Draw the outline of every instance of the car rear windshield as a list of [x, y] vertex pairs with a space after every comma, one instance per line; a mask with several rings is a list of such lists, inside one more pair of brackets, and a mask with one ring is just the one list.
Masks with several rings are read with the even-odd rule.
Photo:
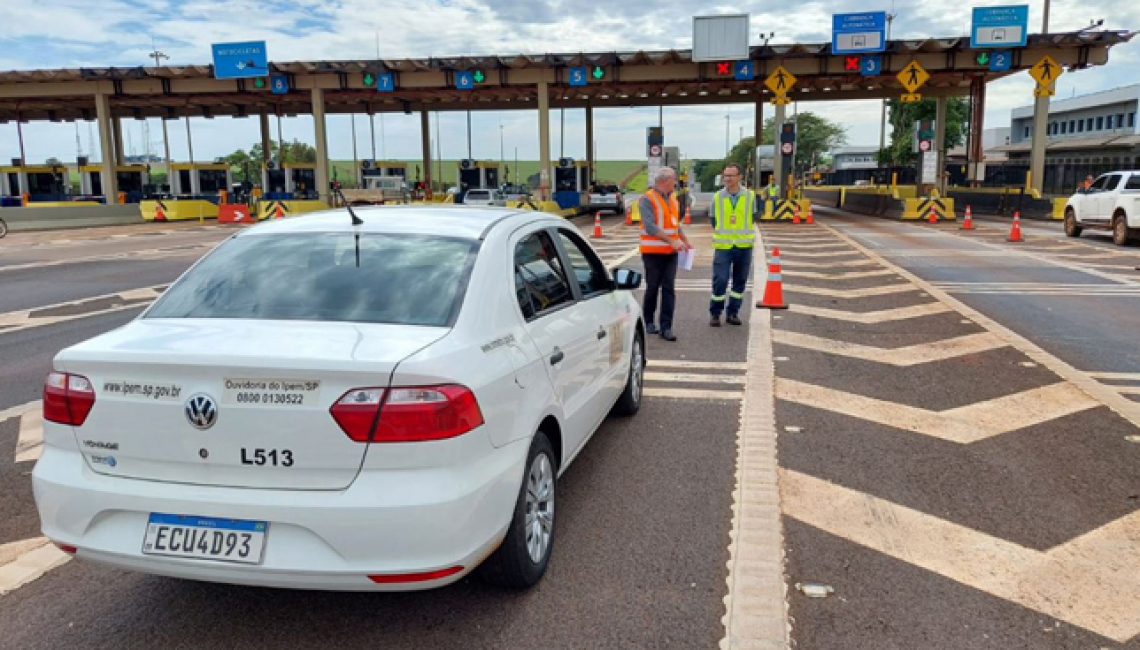
[[450, 327], [459, 309], [476, 248], [472, 240], [415, 235], [361, 234], [358, 249], [351, 233], [300, 233], [236, 237], [216, 249], [167, 291], [146, 314], [146, 318], [199, 318], [337, 321]]

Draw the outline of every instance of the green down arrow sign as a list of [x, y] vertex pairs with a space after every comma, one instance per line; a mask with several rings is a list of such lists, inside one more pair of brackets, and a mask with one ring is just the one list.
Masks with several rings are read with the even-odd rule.
[[976, 57], [976, 61], [978, 65], [986, 65], [989, 63], [990, 57], [987, 52], [981, 52]]
[[365, 73], [363, 78], [363, 82], [365, 86], [370, 87], [374, 85], [375, 80], [374, 76], [370, 73]]
[[485, 76], [482, 70], [476, 70], [474, 73], [473, 78], [476, 83], [483, 83], [485, 80]]
[[605, 71], [603, 67], [599, 66], [594, 66], [592, 73], [593, 78], [597, 80], [601, 80], [605, 75]]

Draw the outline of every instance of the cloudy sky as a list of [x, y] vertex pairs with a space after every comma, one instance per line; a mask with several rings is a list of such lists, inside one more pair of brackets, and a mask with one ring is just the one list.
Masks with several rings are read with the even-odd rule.
[[[832, 13], [886, 9], [896, 14], [892, 38], [950, 37], [968, 34], [971, 7], [1011, 2], [980, 0], [962, 4], [940, 0], [839, 0], [780, 3], [768, 1], [702, 5], [674, 0], [629, 3], [600, 0], [42, 0], [6, 3], [0, 26], [0, 70], [145, 65], [154, 46], [170, 56], [169, 64], [209, 63], [211, 42], [266, 40], [271, 61], [354, 59], [391, 58], [463, 55], [690, 48], [693, 14], [749, 12], [754, 40], [760, 32], [775, 31], [773, 43], [828, 42]], [[667, 143], [680, 146], [685, 157], [721, 157], [725, 150], [726, 114], [731, 141], [753, 130], [753, 108], [747, 104], [727, 107], [665, 107], [664, 120]], [[537, 159], [537, 117], [532, 111], [474, 113], [473, 157], [484, 159], [512, 158]], [[644, 127], [657, 123], [657, 108], [595, 110], [597, 153], [601, 159], [632, 159], [644, 154]], [[1052, 0], [1050, 30], [1075, 30], [1103, 17], [1106, 29], [1140, 29], [1140, 3], [1135, 0]], [[377, 118], [373, 143], [366, 116], [355, 119], [359, 156], [369, 158], [374, 144], [377, 157], [407, 159], [419, 157], [419, 117], [400, 114]], [[36, 163], [53, 156], [73, 161], [77, 149], [98, 151], [97, 128], [82, 124], [25, 124], [24, 133], [28, 162]], [[1140, 37], [1135, 41], [1112, 50], [1110, 65], [1060, 77], [1058, 98], [1140, 82]], [[195, 159], [214, 158], [259, 140], [256, 120], [192, 120]], [[880, 105], [878, 100], [803, 104], [798, 108], [820, 113], [846, 126], [849, 145], [878, 145]], [[1032, 81], [1026, 73], [989, 85], [985, 126], [1009, 126], [1010, 109], [1031, 103]], [[552, 153], [582, 158], [585, 151], [583, 110], [565, 111], [563, 135], [557, 111], [552, 116]], [[160, 122], [126, 120], [124, 124], [127, 153], [162, 152]], [[467, 157], [465, 114], [446, 114], [438, 121], [443, 158]], [[349, 116], [329, 117], [330, 156], [343, 159], [354, 155]], [[283, 120], [284, 137], [312, 143], [312, 119], [301, 117]], [[20, 154], [15, 124], [0, 125], [0, 161]], [[185, 124], [171, 124], [172, 157], [187, 160]], [[1031, 32], [1041, 27], [1044, 0], [1029, 0]]]

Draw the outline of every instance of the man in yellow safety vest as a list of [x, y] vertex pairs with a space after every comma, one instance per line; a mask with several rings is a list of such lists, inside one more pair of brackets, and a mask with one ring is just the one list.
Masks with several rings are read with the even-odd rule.
[[[641, 218], [640, 241], [639, 249], [642, 256], [647, 286], [643, 301], [643, 313], [649, 334], [660, 334], [666, 341], [677, 341], [672, 329], [675, 301], [675, 280], [678, 267], [678, 253], [692, 247], [681, 228], [681, 214], [679, 201], [674, 193], [677, 179], [675, 171], [669, 167], [661, 167], [656, 173], [653, 186], [639, 199], [638, 210]], [[660, 328], [655, 323], [659, 290], [661, 297]]]
[[[723, 189], [717, 192], [712, 201], [714, 261], [713, 265], [712, 296], [710, 303], [710, 326], [719, 327], [721, 314], [727, 309], [726, 322], [733, 325], [742, 325], [739, 315], [751, 266], [755, 237], [754, 218], [759, 208], [757, 198], [753, 191], [741, 187], [742, 171], [739, 165], [730, 162], [721, 174], [725, 185]], [[731, 290], [728, 285], [731, 277]]]

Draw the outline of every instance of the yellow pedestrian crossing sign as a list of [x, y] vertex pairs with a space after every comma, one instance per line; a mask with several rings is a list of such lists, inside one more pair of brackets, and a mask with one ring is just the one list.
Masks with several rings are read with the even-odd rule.
[[1056, 88], [1055, 84], [1042, 85], [1038, 84], [1034, 90], [1034, 97], [1048, 97], [1055, 96], [1056, 92]]
[[789, 92], [795, 83], [797, 79], [782, 66], [778, 66], [765, 80], [765, 85], [774, 93], [778, 95], [783, 95]]
[[929, 79], [929, 75], [921, 65], [916, 61], [912, 61], [898, 73], [897, 77], [910, 94], [914, 94], [916, 90], [924, 84]]
[[900, 98], [901, 103], [913, 103], [921, 101], [921, 94], [915, 93], [907, 93], [909, 94], [903, 94]]
[[778, 94], [774, 96], [770, 100], [772, 105], [786, 105], [791, 102], [790, 98], [786, 95], [782, 94]]
[[1042, 86], [1052, 85], [1063, 72], [1060, 66], [1050, 56], [1046, 55], [1030, 68], [1030, 75]]

